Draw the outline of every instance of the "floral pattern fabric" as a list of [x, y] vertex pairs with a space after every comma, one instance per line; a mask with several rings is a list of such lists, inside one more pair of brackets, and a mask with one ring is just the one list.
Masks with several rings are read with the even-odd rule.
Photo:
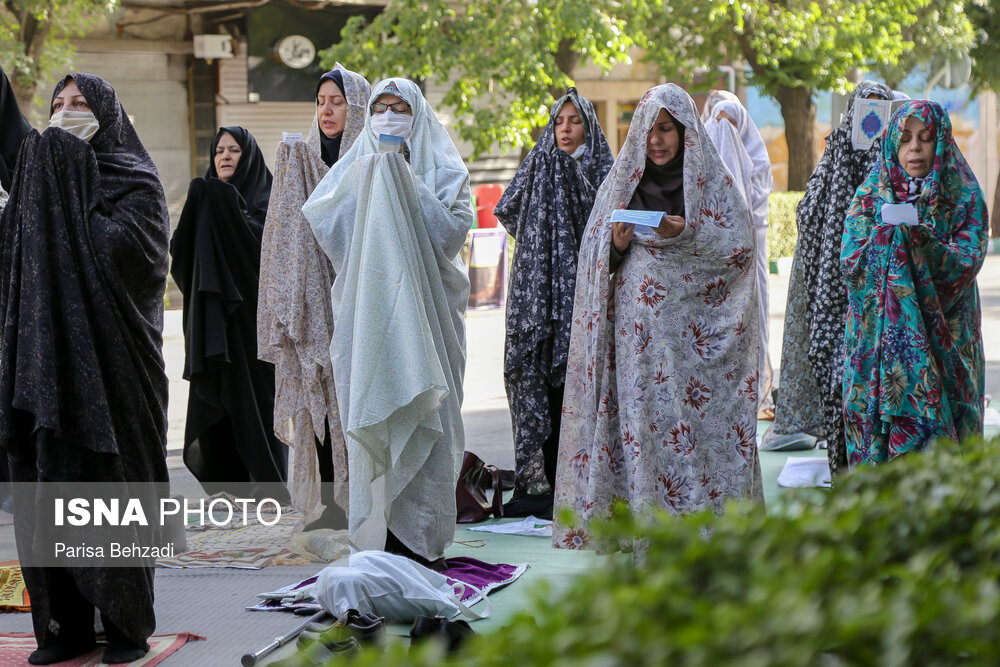
[[[318, 244], [300, 208], [329, 169], [321, 160], [319, 119], [315, 116], [306, 142], [279, 143], [269, 207], [263, 234], [257, 327], [258, 357], [275, 365], [274, 433], [289, 449], [289, 490], [293, 504], [303, 515], [302, 525], [316, 520], [323, 512], [320, 489], [320, 475], [315, 440], [323, 441], [327, 430], [332, 448], [334, 476], [334, 500], [346, 511], [349, 501], [347, 452], [339, 417], [329, 350], [334, 325], [329, 293], [335, 277], [330, 261]], [[346, 153], [363, 128], [370, 86], [365, 78], [338, 65], [342, 75], [348, 107], [341, 143], [341, 153]]]
[[[728, 498], [763, 497], [756, 443], [758, 308], [754, 268], [755, 234], [745, 199], [740, 195], [705, 132], [691, 96], [672, 83], [649, 90], [637, 106], [624, 146], [600, 189], [584, 235], [580, 255], [566, 381], [555, 495], [556, 518], [553, 540], [555, 547], [580, 548], [589, 545], [588, 520], [607, 514], [613, 502], [625, 500], [635, 512], [658, 506], [679, 514], [709, 507], [720, 512]], [[647, 134], [662, 108], [684, 125], [684, 194], [687, 225], [681, 235], [665, 240], [650, 230], [637, 229], [625, 258], [613, 277], [608, 271], [612, 211], [631, 199], [645, 167]], [[584, 522], [574, 526], [558, 521], [560, 507], [572, 509]]]
[[783, 338], [778, 397], [775, 410], [775, 420], [769, 436], [804, 432], [826, 440], [830, 469], [835, 474], [846, 465], [841, 394], [844, 322], [847, 309], [847, 291], [840, 265], [841, 242], [845, 217], [858, 186], [863, 183], [878, 159], [880, 144], [878, 140], [867, 150], [854, 150], [851, 139], [851, 128], [855, 101], [872, 95], [889, 101], [893, 98], [891, 90], [883, 84], [866, 81], [859, 84], [849, 100], [841, 125], [828, 135], [823, 156], [807, 182], [806, 192], [796, 209], [798, 235], [790, 278]]
[[[916, 100], [905, 103], [891, 119], [877, 167], [858, 191], [846, 218], [841, 259], [849, 292], [849, 307], [845, 334], [846, 352], [843, 386], [847, 452], [850, 465], [881, 463], [904, 453], [921, 450], [938, 437], [960, 440], [982, 433], [985, 363], [981, 329], [981, 308], [976, 278], [984, 260], [989, 231], [985, 198], [969, 166], [954, 141], [947, 112], [936, 101]], [[882, 206], [907, 201], [909, 179], [897, 158], [902, 130], [908, 117], [917, 115], [934, 134], [935, 146], [931, 171], [914, 205], [919, 219], [917, 225], [894, 225], [883, 220]]]
[[[516, 243], [506, 310], [506, 334], [504, 378], [512, 419], [515, 443], [515, 498], [528, 494], [550, 494], [553, 490], [546, 476], [543, 446], [554, 430], [551, 408], [549, 387], [561, 387], [564, 383], [580, 241], [597, 190], [614, 160], [591, 103], [572, 89], [552, 107], [549, 124], [518, 170], [494, 211]], [[586, 127], [585, 151], [579, 162], [554, 144], [554, 120], [566, 100], [574, 103]]]

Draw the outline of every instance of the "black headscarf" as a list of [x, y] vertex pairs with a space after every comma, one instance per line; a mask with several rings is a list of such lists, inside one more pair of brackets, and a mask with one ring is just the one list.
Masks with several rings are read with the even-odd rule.
[[230, 126], [220, 128], [212, 143], [210, 154], [210, 164], [205, 178], [218, 178], [214, 160], [217, 147], [223, 133], [232, 135], [241, 148], [242, 153], [233, 174], [227, 182], [238, 190], [245, 204], [249, 217], [263, 228], [272, 182], [272, 175], [266, 164], [262, 153], [253, 135], [243, 127]]
[[6, 75], [0, 66], [0, 186], [9, 191], [19, 148], [25, 136], [32, 127], [20, 110], [14, 92]]
[[229, 132], [244, 151], [229, 182], [216, 178], [214, 160], [206, 178], [194, 178], [170, 245], [172, 258], [171, 273], [184, 298], [185, 377], [190, 383], [183, 461], [209, 493], [226, 489], [224, 482], [283, 482], [286, 477], [287, 449], [273, 433], [274, 366], [257, 358], [257, 314], [261, 244], [272, 178], [254, 138], [242, 127], [223, 127], [212, 144], [212, 157], [222, 132]]
[[[73, 73], [57, 85], [53, 97], [73, 78], [101, 126], [89, 144], [58, 128], [29, 132], [21, 148], [10, 200], [0, 217], [0, 356], [0, 444], [6, 447], [12, 481], [166, 482], [167, 381], [162, 354], [163, 297], [167, 267], [168, 214], [157, 171], [112, 88], [96, 75]], [[76, 588], [133, 641], [143, 641], [154, 629], [151, 568], [76, 568], [63, 570]], [[61, 595], [67, 583], [56, 584], [46, 569], [25, 567], [24, 572], [32, 598], [32, 614], [40, 646], [52, 640], [50, 599]], [[28, 520], [29, 512], [14, 512], [18, 547], [28, 549], [35, 526], [17, 523]], [[32, 501], [30, 496], [15, 496], [15, 504]]]
[[610, 169], [614, 159], [604, 133], [600, 125], [592, 103], [586, 98], [579, 95], [576, 87], [569, 87], [565, 95], [557, 100], [550, 110], [550, 120], [535, 146], [540, 146], [539, 150], [552, 151], [560, 150], [555, 143], [555, 120], [565, 102], [572, 102], [576, 108], [584, 125], [585, 135], [584, 142], [585, 152], [580, 161], [580, 165], [584, 175], [595, 191], [599, 188], [604, 178]]
[[[342, 131], [334, 137], [330, 138], [320, 129], [319, 133], [321, 145], [321, 157], [324, 163], [329, 167], [336, 163], [339, 158], [340, 152], [341, 142], [343, 135]], [[346, 100], [346, 94], [344, 86], [342, 72], [338, 69], [334, 69], [322, 75], [317, 85], [316, 94], [318, 96], [319, 89], [324, 81], [329, 80], [335, 83]]]
[[628, 206], [629, 209], [639, 210], [663, 211], [669, 215], [685, 216], [683, 183], [684, 139], [685, 127], [667, 112], [676, 127], [679, 137], [679, 147], [678, 152], [671, 161], [664, 165], [657, 165], [646, 157], [643, 175]]

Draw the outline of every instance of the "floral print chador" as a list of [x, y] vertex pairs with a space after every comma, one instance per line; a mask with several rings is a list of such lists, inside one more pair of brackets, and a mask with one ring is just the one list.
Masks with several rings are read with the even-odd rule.
[[[905, 103], [890, 121], [878, 165], [856, 194], [845, 223], [841, 260], [849, 292], [849, 307], [845, 334], [844, 405], [848, 459], [851, 465], [880, 463], [902, 454], [924, 448], [938, 436], [958, 440], [982, 433], [985, 366], [981, 327], [981, 308], [976, 278], [984, 260], [989, 231], [985, 198], [966, 160], [954, 142], [948, 113], [934, 101], [916, 100]], [[910, 179], [898, 161], [900, 135], [909, 116], [918, 116], [936, 137], [931, 173], [923, 179]], [[910, 200], [917, 209], [918, 223], [911, 226], [885, 223], [881, 207]], [[914, 196], [909, 196], [912, 182], [916, 181]]]
[[[635, 511], [661, 507], [678, 514], [710, 507], [720, 512], [728, 498], [761, 497], [762, 491], [756, 444], [757, 368], [759, 350], [757, 290], [755, 280], [755, 234], [747, 206], [705, 132], [691, 97], [673, 83], [650, 89], [637, 106], [624, 146], [600, 189], [582, 240], [567, 370], [555, 494], [556, 520], [553, 541], [556, 547], [581, 548], [589, 543], [587, 520], [607, 514], [613, 502], [624, 501]], [[638, 227], [617, 273], [609, 274], [612, 211], [629, 202], [644, 172], [647, 134], [662, 108], [684, 125], [684, 199], [686, 227], [677, 237], [667, 239]], [[558, 521], [559, 508], [572, 509], [584, 522], [571, 526]]]
[[[516, 242], [506, 313], [504, 377], [512, 419], [515, 443], [515, 495], [553, 493], [546, 473], [543, 446], [560, 423], [551, 417], [562, 405], [550, 406], [551, 388], [563, 386], [567, 358], [580, 240], [597, 192], [614, 159], [591, 103], [572, 88], [552, 106], [549, 124], [518, 170], [494, 212]], [[573, 102], [584, 124], [586, 136], [580, 161], [554, 145], [555, 118], [566, 101]]]

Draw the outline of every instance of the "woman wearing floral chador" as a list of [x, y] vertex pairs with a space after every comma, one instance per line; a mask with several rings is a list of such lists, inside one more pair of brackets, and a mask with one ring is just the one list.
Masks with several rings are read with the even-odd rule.
[[[760, 498], [762, 490], [756, 443], [756, 425], [759, 343], [754, 231], [747, 204], [706, 133], [690, 95], [672, 83], [649, 90], [637, 106], [625, 143], [598, 193], [582, 241], [571, 332], [556, 479], [554, 547], [584, 548], [590, 540], [586, 521], [607, 514], [614, 502], [626, 502], [634, 512], [660, 507], [677, 514], [710, 508], [720, 512], [728, 498]], [[661, 212], [659, 227], [634, 227], [610, 220], [613, 210], [623, 208]], [[575, 527], [559, 521], [559, 507], [572, 509], [585, 522]]]
[[849, 291], [844, 388], [847, 451], [850, 465], [881, 463], [905, 453], [922, 449], [938, 437], [959, 440], [982, 433], [985, 367], [981, 328], [981, 308], [976, 278], [984, 260], [989, 231], [984, 196], [966, 160], [954, 142], [949, 114], [935, 101], [914, 100], [905, 103], [891, 119], [877, 167], [857, 192], [846, 220], [841, 260]]

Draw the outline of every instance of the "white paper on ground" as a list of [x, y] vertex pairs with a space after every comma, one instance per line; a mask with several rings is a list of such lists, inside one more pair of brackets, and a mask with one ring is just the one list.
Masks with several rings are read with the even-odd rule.
[[469, 530], [502, 534], [548, 537], [552, 537], [552, 521], [529, 516], [521, 521], [487, 525], [481, 526], [469, 527]]
[[814, 487], [831, 487], [831, 475], [827, 457], [789, 457], [778, 477], [777, 482], [779, 486], [789, 488]]
[[622, 222], [655, 228], [659, 226], [665, 213], [661, 211], [653, 211], [622, 209], [615, 209], [612, 213], [611, 218], [611, 222]]

